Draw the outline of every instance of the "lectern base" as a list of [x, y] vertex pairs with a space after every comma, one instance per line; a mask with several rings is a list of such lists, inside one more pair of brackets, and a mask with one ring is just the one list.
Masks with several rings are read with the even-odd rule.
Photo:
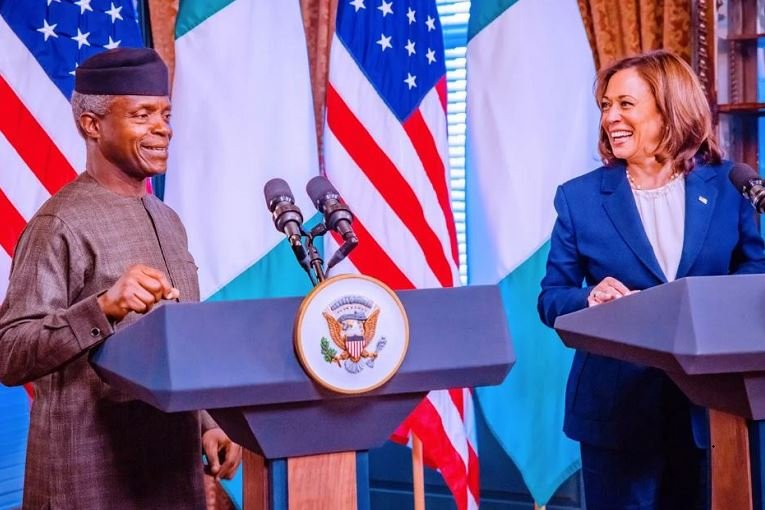
[[244, 510], [296, 510], [300, 509], [333, 510], [339, 509], [356, 510], [370, 510], [368, 487], [368, 464], [366, 452], [346, 452], [297, 457], [285, 459], [266, 460], [261, 456], [244, 448], [243, 456], [244, 472]]
[[709, 408], [711, 456], [711, 510], [751, 509], [753, 504], [747, 420], [742, 417]]

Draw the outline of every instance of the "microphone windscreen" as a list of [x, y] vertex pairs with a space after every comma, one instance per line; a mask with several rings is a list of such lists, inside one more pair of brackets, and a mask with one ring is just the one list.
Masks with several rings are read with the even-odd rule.
[[276, 203], [286, 198], [292, 203], [294, 203], [294, 197], [289, 186], [285, 180], [280, 178], [273, 178], [266, 183], [264, 187], [264, 195], [266, 203], [272, 213]]
[[743, 163], [735, 163], [728, 177], [738, 191], [742, 192], [749, 184], [749, 182], [755, 179], [759, 179], [760, 177], [751, 167]]
[[317, 176], [308, 181], [306, 187], [306, 191], [311, 200], [318, 209], [321, 209], [321, 203], [326, 196], [330, 194], [334, 195], [335, 197], [339, 197], [339, 194], [329, 180], [323, 176]]

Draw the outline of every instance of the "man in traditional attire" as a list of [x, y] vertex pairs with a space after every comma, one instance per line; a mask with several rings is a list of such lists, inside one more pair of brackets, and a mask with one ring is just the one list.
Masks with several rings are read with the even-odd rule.
[[168, 70], [157, 54], [151, 49], [114, 49], [95, 55], [77, 67], [72, 102], [76, 124], [86, 142], [87, 156], [85, 171], [46, 202], [29, 222], [16, 247], [6, 299], [0, 308], [0, 381], [8, 386], [34, 382], [35, 395], [31, 417], [24, 492], [24, 509], [205, 509], [201, 452], [206, 451], [213, 473], [219, 477], [232, 477], [242, 453], [205, 412], [163, 413], [104, 384], [88, 362], [89, 352], [115, 332], [129, 325], [162, 300], [199, 301], [197, 272], [180, 219], [172, 210], [146, 191], [147, 178], [165, 172], [171, 135]]

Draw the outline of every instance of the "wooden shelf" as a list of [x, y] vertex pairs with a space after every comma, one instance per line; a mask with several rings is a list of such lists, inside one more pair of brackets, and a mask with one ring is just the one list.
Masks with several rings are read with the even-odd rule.
[[765, 114], [765, 103], [730, 103], [728, 104], [717, 104], [717, 110], [719, 113], [742, 114]]
[[731, 41], [755, 41], [765, 37], [765, 33], [749, 33], [747, 34], [730, 34], [724, 37], [720, 37], [720, 40]]

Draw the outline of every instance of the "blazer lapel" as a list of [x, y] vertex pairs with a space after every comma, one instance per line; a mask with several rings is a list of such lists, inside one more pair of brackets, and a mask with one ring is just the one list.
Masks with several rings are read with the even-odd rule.
[[686, 277], [697, 257], [705, 240], [715, 206], [718, 190], [710, 180], [716, 175], [714, 170], [707, 166], [699, 166], [686, 177], [685, 216], [685, 226], [683, 248], [676, 278]]
[[629, 247], [648, 270], [662, 282], [667, 282], [666, 277], [660, 267], [642, 224], [632, 192], [626, 177], [624, 166], [618, 166], [604, 172], [601, 189], [604, 196], [603, 206], [617, 231]]

